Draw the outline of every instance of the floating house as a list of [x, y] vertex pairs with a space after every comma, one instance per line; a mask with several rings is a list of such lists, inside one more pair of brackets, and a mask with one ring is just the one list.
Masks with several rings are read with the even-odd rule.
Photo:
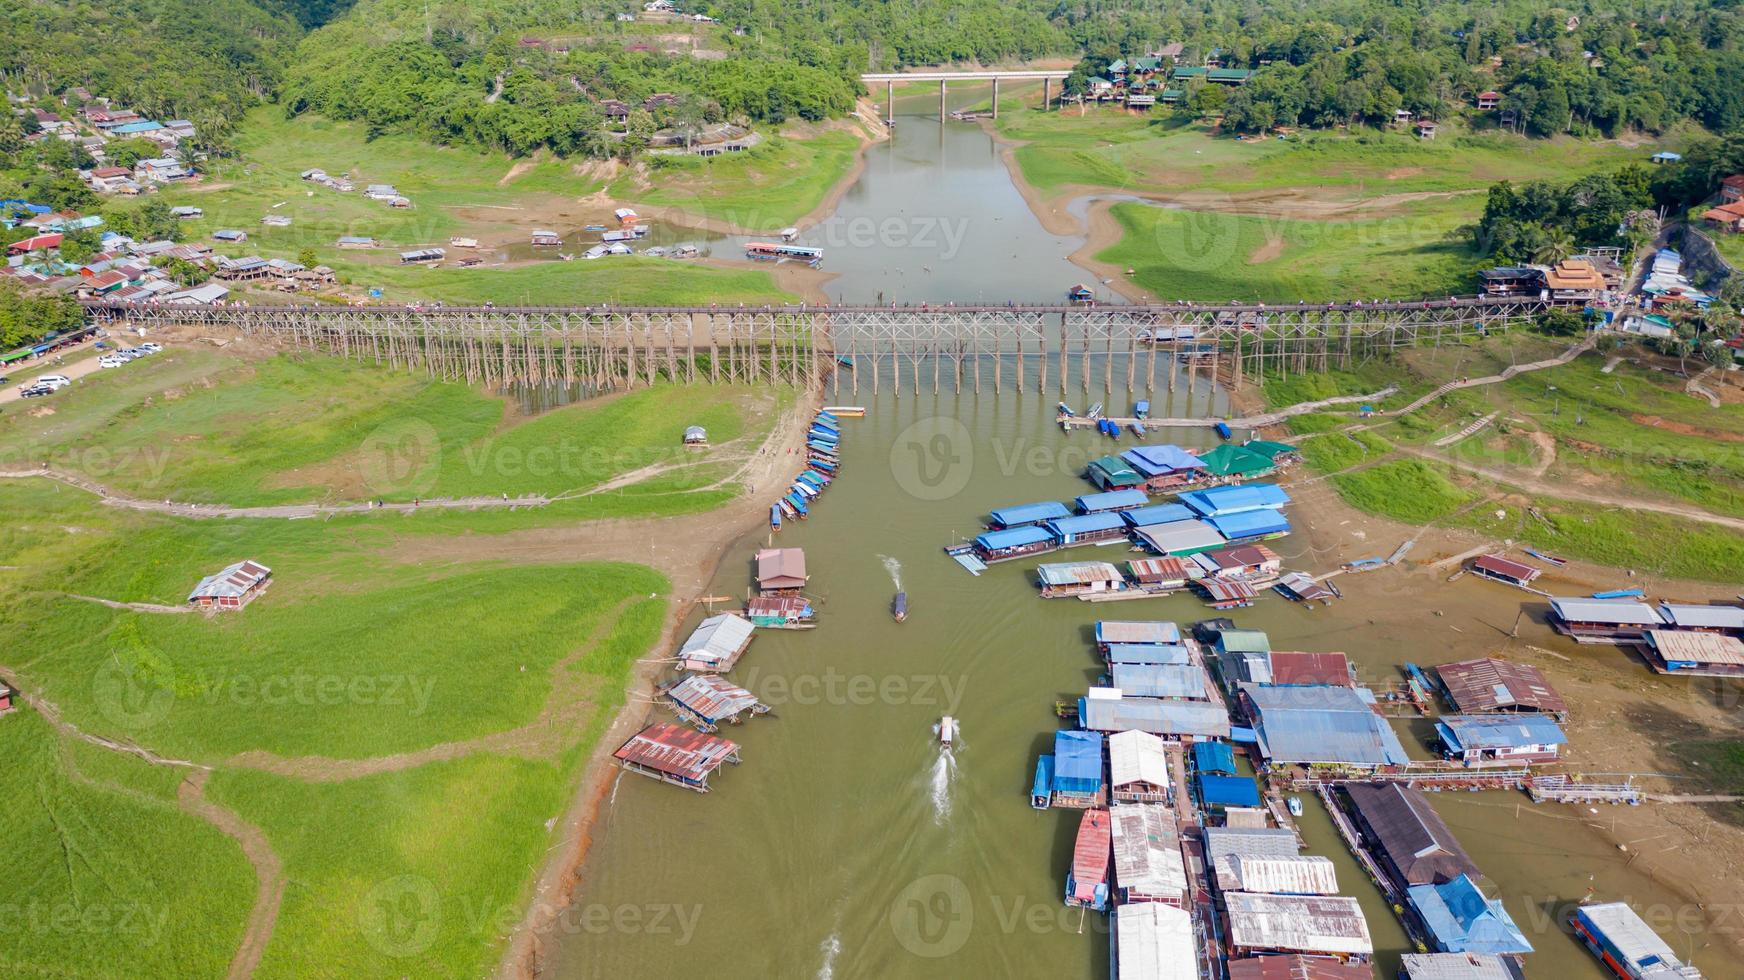
[[1276, 510], [1291, 502], [1288, 494], [1275, 484], [1252, 484], [1250, 485], [1216, 487], [1182, 493], [1177, 499], [1202, 517], [1218, 517], [1253, 511]]
[[748, 601], [744, 615], [754, 626], [766, 628], [788, 628], [811, 621], [815, 616], [815, 612], [809, 600], [802, 596], [759, 596]]
[[709, 792], [708, 779], [723, 764], [740, 762], [739, 746], [731, 741], [670, 723], [662, 722], [650, 726], [628, 740], [613, 754], [622, 768], [671, 784], [702, 792]]
[[1228, 738], [1231, 732], [1227, 711], [1221, 705], [1200, 701], [1173, 701], [1123, 696], [1119, 689], [1091, 688], [1086, 697], [1079, 700], [1079, 722], [1086, 729], [1099, 732], [1135, 730], [1167, 737]]
[[1229, 542], [1253, 542], [1287, 535], [1291, 530], [1291, 525], [1279, 510], [1271, 509], [1262, 509], [1232, 514], [1225, 514], [1208, 517], [1204, 520]]
[[1195, 581], [1195, 585], [1205, 596], [1209, 605], [1220, 610], [1246, 607], [1251, 606], [1258, 593], [1252, 585], [1240, 579], [1223, 579], [1206, 577]]
[[1720, 633], [1683, 630], [1648, 630], [1643, 651], [1650, 666], [1659, 673], [1684, 675], [1725, 677], [1744, 676], [1744, 640]]
[[1560, 757], [1560, 749], [1568, 740], [1557, 722], [1547, 715], [1527, 714], [1503, 715], [1443, 715], [1436, 723], [1436, 731], [1442, 742], [1447, 756], [1471, 765], [1496, 764], [1532, 764], [1556, 762]]
[[1466, 953], [1408, 953], [1401, 956], [1400, 980], [1524, 980], [1524, 973], [1516, 960], [1490, 954]]
[[1274, 895], [1240, 892], [1226, 892], [1229, 946], [1236, 955], [1262, 955], [1278, 953], [1295, 953], [1330, 956], [1342, 959], [1365, 959], [1373, 955], [1373, 944], [1358, 900], [1350, 897]]
[[1533, 951], [1533, 947], [1506, 911], [1501, 900], [1487, 898], [1469, 875], [1463, 875], [1443, 883], [1414, 885], [1407, 889], [1407, 900], [1428, 931], [1430, 940], [1438, 950], [1445, 952], [1469, 952], [1502, 955], [1522, 955]]
[[1090, 515], [1113, 513], [1147, 506], [1149, 499], [1143, 491], [1134, 489], [1124, 489], [1079, 496], [1073, 501], [1079, 514]]
[[990, 514], [989, 528], [996, 530], [1041, 524], [1051, 520], [1066, 518], [1072, 516], [1072, 511], [1062, 503], [1050, 501], [997, 509]]
[[1667, 943], [1625, 902], [1582, 905], [1575, 912], [1571, 922], [1574, 933], [1611, 971], [1624, 980], [1701, 980], [1703, 975], [1695, 967], [1684, 964]]
[[1524, 587], [1528, 585], [1541, 574], [1541, 570], [1529, 565], [1517, 562], [1500, 555], [1491, 554], [1481, 556], [1473, 560], [1470, 567], [1474, 574], [1518, 587]]
[[1133, 534], [1140, 544], [1156, 554], [1166, 556], [1188, 556], [1222, 547], [1227, 541], [1213, 525], [1197, 520], [1186, 520], [1176, 522], [1135, 528]]
[[764, 595], [797, 595], [808, 580], [804, 552], [798, 548], [760, 549], [756, 554], [756, 578], [759, 591]]
[[1180, 700], [1208, 700], [1204, 674], [1196, 664], [1113, 664], [1111, 670], [1113, 686], [1121, 691], [1124, 696]]
[[1107, 909], [1109, 896], [1108, 874], [1111, 861], [1111, 831], [1109, 811], [1102, 809], [1087, 809], [1082, 815], [1075, 843], [1065, 891], [1065, 903], [1069, 906], [1101, 911]]
[[1162, 803], [1171, 800], [1171, 778], [1165, 743], [1157, 736], [1141, 731], [1121, 731], [1107, 736], [1110, 762], [1110, 796], [1113, 801], [1127, 803], [1150, 802]]
[[1254, 857], [1235, 855], [1228, 862], [1228, 874], [1219, 876], [1219, 887], [1227, 891], [1296, 895], [1336, 895], [1338, 891], [1335, 867], [1331, 859], [1321, 856], [1301, 855]]
[[1194, 768], [1197, 772], [1205, 773], [1233, 775], [1237, 771], [1232, 747], [1227, 742], [1207, 741], [1199, 741], [1192, 744], [1192, 755]]
[[1261, 754], [1273, 764], [1330, 764], [1356, 768], [1375, 768], [1405, 764], [1409, 759], [1402, 744], [1386, 719], [1375, 712], [1372, 693], [1366, 689], [1327, 685], [1279, 687], [1243, 683], [1240, 694], [1253, 723]]
[[1227, 980], [1373, 980], [1374, 970], [1368, 963], [1348, 962], [1317, 956], [1292, 954], [1248, 958], [1232, 960], [1227, 963]]
[[1190, 912], [1174, 906], [1153, 902], [1121, 905], [1117, 908], [1111, 933], [1113, 972], [1130, 980], [1199, 980], [1198, 945]]
[[1193, 486], [1203, 481], [1206, 475], [1206, 466], [1199, 457], [1179, 446], [1166, 444], [1134, 447], [1121, 453], [1119, 457], [1143, 478], [1143, 489], [1153, 493], [1170, 492]]
[[1123, 643], [1108, 644], [1103, 651], [1110, 667], [1125, 664], [1161, 664], [1186, 665], [1192, 661], [1187, 647], [1176, 644]]
[[1111, 512], [1102, 512], [1075, 516], [1049, 521], [1044, 526], [1051, 534], [1055, 544], [1060, 547], [1099, 543], [1126, 539], [1128, 533], [1127, 526], [1119, 513]]
[[1037, 575], [1042, 597], [1058, 597], [1079, 596], [1120, 591], [1126, 587], [1126, 580], [1120, 571], [1111, 562], [1086, 562], [1048, 563], [1037, 566]]
[[686, 676], [665, 691], [665, 696], [681, 719], [688, 721], [700, 731], [713, 733], [722, 722], [737, 724], [745, 714], [765, 714], [770, 708], [762, 703], [750, 691], [732, 684], [724, 678], [713, 674], [692, 674]]
[[197, 608], [208, 611], [222, 611], [239, 610], [261, 594], [270, 585], [271, 569], [252, 560], [243, 560], [201, 579], [189, 595], [187, 601]]
[[705, 618], [682, 645], [677, 655], [678, 669], [696, 672], [719, 673], [730, 671], [748, 647], [754, 635], [754, 629], [750, 621], [729, 612]]
[[530, 244], [536, 247], [553, 247], [562, 245], [562, 237], [558, 232], [547, 229], [535, 229], [530, 235]]
[[1241, 482], [1271, 475], [1277, 468], [1270, 457], [1241, 446], [1227, 443], [1198, 454], [1206, 477], [1226, 482]]
[[1192, 577], [1185, 561], [1175, 557], [1158, 558], [1128, 561], [1129, 578], [1143, 590], [1160, 592], [1184, 588]]
[[1115, 805], [1110, 810], [1115, 892], [1123, 904], [1152, 902], [1181, 906], [1186, 903], [1189, 882], [1180, 845], [1176, 814], [1168, 805], [1153, 802]]
[[1271, 649], [1268, 635], [1264, 631], [1249, 629], [1225, 629], [1218, 632], [1214, 645], [1215, 652], [1220, 656], [1241, 653], [1250, 653], [1269, 654]]
[[1744, 607], [1720, 604], [1712, 605], [1686, 604], [1662, 602], [1659, 608], [1660, 615], [1670, 629], [1715, 633], [1744, 638]]
[[1435, 670], [1446, 696], [1457, 712], [1464, 714], [1491, 714], [1507, 712], [1539, 712], [1562, 718], [1567, 715], [1567, 704], [1538, 669], [1529, 665], [1492, 658], [1482, 658], [1442, 665]]
[[1115, 491], [1141, 488], [1145, 479], [1130, 465], [1119, 456], [1107, 455], [1092, 461], [1087, 465], [1086, 478], [1101, 491]]
[[1181, 637], [1177, 624], [1169, 621], [1104, 621], [1095, 623], [1095, 641], [1105, 652], [1111, 644], [1153, 644], [1174, 645], [1180, 643]]
[[1353, 668], [1346, 654], [1339, 652], [1274, 651], [1268, 654], [1271, 679], [1269, 683], [1280, 686], [1287, 685], [1332, 686], [1355, 687]]
[[1077, 808], [1097, 806], [1105, 802], [1103, 783], [1103, 735], [1090, 731], [1060, 731], [1055, 734], [1051, 804]]
[[1238, 858], [1289, 858], [1299, 854], [1299, 843], [1294, 832], [1288, 829], [1236, 827], [1220, 827], [1207, 827], [1203, 830], [1205, 861], [1217, 881], [1234, 880], [1234, 860]]
[[1400, 891], [1413, 885], [1442, 883], [1480, 872], [1422, 792], [1396, 783], [1383, 783], [1347, 783], [1344, 787], [1357, 827], [1381, 866]]
[[1210, 576], [1221, 579], [1252, 578], [1265, 578], [1277, 575], [1281, 569], [1282, 558], [1270, 549], [1260, 545], [1244, 545], [1230, 547], [1194, 555], [1192, 560]]
[[1217, 810], [1229, 807], [1259, 807], [1262, 801], [1258, 786], [1253, 779], [1244, 776], [1211, 774], [1201, 772], [1194, 778], [1201, 805], [1208, 810]]
[[1159, 504], [1123, 511], [1122, 517], [1130, 527], [1134, 529], [1156, 525], [1173, 523], [1194, 519], [1194, 513], [1183, 504]]
[[982, 533], [973, 539], [972, 549], [976, 557], [987, 563], [1009, 560], [1052, 551], [1057, 547], [1053, 533], [1046, 526], [1026, 525]]

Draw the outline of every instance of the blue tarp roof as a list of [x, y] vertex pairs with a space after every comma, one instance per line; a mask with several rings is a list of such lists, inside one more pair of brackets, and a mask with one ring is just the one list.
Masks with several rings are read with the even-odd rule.
[[1198, 666], [1190, 664], [1117, 664], [1112, 665], [1112, 685], [1127, 696], [1166, 698], [1202, 698], [1206, 695], [1204, 673]]
[[1054, 759], [1054, 789], [1077, 794], [1095, 793], [1101, 787], [1103, 768], [1103, 736], [1095, 732], [1070, 730], [1056, 731]]
[[1118, 508], [1140, 507], [1147, 503], [1148, 497], [1141, 489], [1123, 489], [1079, 496], [1074, 500], [1079, 511], [1085, 514], [1093, 514]]
[[1229, 540], [1290, 532], [1291, 526], [1281, 512], [1273, 509], [1264, 509], [1207, 517], [1206, 521]]
[[1108, 648], [1108, 659], [1111, 664], [1188, 664], [1190, 659], [1187, 647], [1175, 644], [1110, 644]]
[[1508, 914], [1500, 900], [1487, 899], [1468, 875], [1462, 875], [1445, 883], [1416, 885], [1407, 888], [1407, 897], [1425, 924], [1436, 947], [1442, 951], [1499, 954], [1523, 954], [1533, 952], [1533, 947]]
[[1126, 524], [1119, 513], [1099, 513], [1071, 517], [1048, 521], [1046, 525], [1062, 543], [1068, 543], [1071, 537], [1094, 532], [1125, 528]]
[[1256, 732], [1262, 752], [1273, 761], [1293, 763], [1336, 763], [1371, 766], [1405, 764], [1409, 758], [1390, 724], [1372, 710], [1373, 694], [1365, 689], [1322, 685], [1295, 685], [1282, 688], [1268, 685], [1244, 685], [1243, 690], [1256, 706]]
[[1052, 533], [1044, 527], [1031, 525], [980, 534], [975, 539], [976, 545], [985, 550], [994, 551], [1054, 540]]
[[1288, 494], [1275, 484], [1257, 483], [1242, 485], [1216, 487], [1179, 494], [1180, 501], [1201, 515], [1210, 516], [1231, 514], [1254, 510], [1280, 507], [1290, 501]]
[[1122, 516], [1129, 526], [1138, 527], [1169, 523], [1192, 519], [1193, 515], [1190, 509], [1177, 503], [1146, 506], [1122, 512]]
[[1145, 476], [1157, 476], [1184, 469], [1204, 469], [1204, 463], [1192, 453], [1173, 444], [1136, 446], [1121, 453], [1121, 457]]
[[1206, 806], [1258, 806], [1262, 802], [1258, 786], [1251, 778], [1239, 776], [1215, 775], [1202, 773], [1196, 777], [1201, 798]]
[[1222, 742], [1200, 741], [1193, 744], [1194, 768], [1202, 773], [1232, 774], [1236, 772], [1233, 749], [1230, 744]]
[[1232, 742], [1240, 744], [1257, 744], [1257, 734], [1254, 729], [1242, 726], [1236, 726], [1231, 728], [1230, 738]]
[[1502, 715], [1466, 715], [1442, 716], [1435, 726], [1439, 736], [1455, 752], [1489, 749], [1509, 749], [1537, 745], [1567, 745], [1567, 737], [1555, 720], [1546, 715], [1527, 713]]
[[993, 511], [990, 515], [994, 523], [1011, 527], [1071, 516], [1071, 510], [1062, 503], [1053, 501], [1047, 501], [1003, 508]]

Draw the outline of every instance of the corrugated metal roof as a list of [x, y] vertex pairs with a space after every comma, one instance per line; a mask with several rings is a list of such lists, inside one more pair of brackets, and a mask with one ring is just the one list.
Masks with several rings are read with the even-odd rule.
[[1373, 946], [1363, 913], [1356, 899], [1336, 896], [1290, 896], [1232, 892], [1226, 894], [1231, 943], [1238, 948], [1256, 950], [1276, 950], [1325, 953], [1339, 955], [1371, 955]]
[[1350, 782], [1344, 788], [1368, 834], [1376, 840], [1383, 855], [1407, 884], [1429, 883], [1479, 871], [1422, 792], [1396, 783], [1359, 784]]
[[1085, 728], [1097, 731], [1137, 730], [1163, 735], [1186, 735], [1227, 738], [1229, 734], [1229, 720], [1226, 711], [1218, 705], [1191, 701], [1165, 701], [1142, 698], [1123, 697], [1118, 699], [1087, 698], [1080, 701], [1080, 719]]
[[1371, 964], [1364, 962], [1345, 963], [1332, 957], [1293, 955], [1273, 955], [1230, 960], [1227, 965], [1227, 980], [1374, 980], [1374, 971]]
[[1196, 665], [1186, 664], [1116, 664], [1112, 666], [1112, 684], [1127, 696], [1202, 700], [1207, 698], [1204, 672]]
[[1130, 527], [1139, 527], [1179, 522], [1193, 519], [1193, 512], [1183, 504], [1172, 503], [1147, 506], [1122, 512], [1122, 517]]
[[1185, 897], [1188, 881], [1182, 855], [1174, 811], [1164, 803], [1117, 804], [1110, 809], [1116, 887], [1147, 897], [1179, 900]]
[[1151, 559], [1141, 559], [1128, 562], [1128, 566], [1134, 579], [1142, 583], [1158, 583], [1182, 582], [1191, 577], [1186, 562], [1176, 556]]
[[758, 583], [766, 588], [801, 587], [807, 579], [805, 556], [803, 550], [796, 548], [760, 549], [756, 555]]
[[733, 614], [723, 613], [704, 619], [678, 650], [678, 659], [684, 669], [722, 669], [730, 664], [743, 650], [754, 634], [754, 628], [750, 621]]
[[1048, 521], [1045, 526], [1051, 530], [1057, 538], [1066, 539], [1073, 536], [1096, 532], [1123, 529], [1127, 527], [1120, 514], [1108, 512], [1082, 515]]
[[737, 752], [739, 746], [731, 741], [666, 722], [661, 722], [650, 726], [632, 737], [613, 754], [615, 758], [694, 782], [700, 782]]
[[1354, 686], [1348, 657], [1340, 652], [1273, 651], [1269, 656], [1273, 685], [1319, 685]]
[[1525, 709], [1560, 714], [1567, 710], [1566, 704], [1537, 667], [1491, 657], [1442, 665], [1436, 668], [1437, 675], [1458, 710], [1467, 713], [1488, 713], [1496, 711]]
[[1223, 444], [1199, 455], [1207, 470], [1214, 474], [1224, 476], [1257, 476], [1271, 472], [1275, 467], [1271, 457], [1232, 444]]
[[1107, 658], [1110, 664], [1186, 664], [1190, 662], [1190, 654], [1186, 647], [1176, 644], [1146, 643], [1115, 643], [1108, 646]]
[[1182, 909], [1154, 902], [1119, 905], [1115, 918], [1115, 952], [1119, 975], [1127, 980], [1199, 980], [1197, 946], [1190, 914]]
[[1235, 579], [1221, 579], [1213, 577], [1199, 579], [1199, 584], [1213, 602], [1233, 602], [1246, 599], [1251, 599], [1257, 596], [1256, 590], [1246, 582]]
[[190, 602], [200, 598], [239, 598], [266, 580], [272, 574], [270, 569], [252, 560], [245, 560], [233, 564], [200, 580], [187, 598]]
[[1297, 763], [1337, 763], [1368, 766], [1399, 765], [1409, 761], [1403, 746], [1385, 718], [1376, 714], [1371, 706], [1372, 694], [1365, 700], [1356, 688], [1332, 686], [1276, 686], [1244, 684], [1242, 688], [1255, 706], [1256, 730], [1262, 751], [1271, 761]]
[[1270, 644], [1268, 635], [1261, 630], [1245, 629], [1226, 629], [1219, 632], [1218, 651], [1227, 653], [1244, 652], [1270, 653]]
[[1220, 533], [1230, 540], [1289, 532], [1292, 527], [1282, 513], [1274, 509], [1260, 509], [1231, 514], [1220, 514], [1207, 517], [1206, 521]]
[[990, 516], [994, 524], [1012, 527], [1071, 516], [1071, 510], [1062, 503], [1054, 501], [1041, 502], [1002, 508], [991, 512]]
[[1502, 957], [1491, 954], [1465, 953], [1406, 953], [1401, 958], [1401, 980], [1521, 980], [1522, 975], [1511, 967]]
[[1413, 885], [1407, 889], [1407, 899], [1427, 927], [1433, 941], [1442, 951], [1505, 954], [1523, 954], [1533, 952], [1533, 947], [1510, 917], [1500, 900], [1487, 898], [1469, 876], [1463, 875], [1445, 883]]
[[1523, 582], [1529, 582], [1541, 574], [1541, 570], [1529, 565], [1509, 559], [1502, 555], [1482, 555], [1473, 561], [1474, 568], [1490, 572]]
[[1144, 506], [1148, 501], [1148, 497], [1142, 490], [1132, 489], [1125, 489], [1079, 496], [1075, 498], [1075, 504], [1081, 513], [1090, 514]]
[[1558, 724], [1549, 715], [1529, 714], [1508, 714], [1504, 715], [1444, 715], [1436, 722], [1436, 731], [1454, 752], [1519, 748], [1538, 745], [1564, 745], [1568, 740]]
[[1172, 444], [1136, 446], [1121, 453], [1121, 457], [1147, 476], [1155, 476], [1177, 471], [1203, 469], [1205, 465], [1195, 454]]
[[1208, 865], [1221, 876], [1233, 873], [1231, 861], [1235, 856], [1252, 857], [1295, 857], [1299, 852], [1299, 846], [1293, 831], [1277, 828], [1257, 829], [1233, 827], [1209, 827], [1204, 830], [1205, 852]]
[[1322, 856], [1304, 855], [1269, 857], [1235, 855], [1229, 861], [1230, 876], [1219, 878], [1220, 887], [1238, 891], [1278, 894], [1309, 895], [1332, 895], [1338, 892], [1335, 866], [1330, 859]]
[[1196, 771], [1226, 774], [1234, 774], [1236, 770], [1232, 746], [1225, 742], [1199, 741], [1192, 745], [1194, 765]]
[[1201, 799], [1208, 806], [1230, 806], [1247, 807], [1258, 806], [1262, 802], [1258, 786], [1251, 777], [1202, 773], [1196, 775], [1196, 782]]
[[1625, 902], [1615, 902], [1582, 906], [1576, 909], [1576, 916], [1596, 935], [1611, 945], [1631, 965], [1655, 980], [1678, 978], [1697, 978], [1701, 975], [1692, 968], [1685, 967], [1670, 946]]
[[975, 539], [976, 545], [986, 551], [996, 551], [1053, 541], [1054, 535], [1047, 527], [1034, 525], [1026, 525], [980, 534]]
[[1207, 516], [1232, 514], [1263, 509], [1276, 509], [1290, 503], [1290, 496], [1281, 488], [1271, 483], [1254, 483], [1241, 485], [1215, 487], [1179, 494], [1180, 501], [1197, 513]]
[[1677, 604], [1662, 601], [1660, 610], [1666, 622], [1676, 626], [1715, 629], [1744, 629], [1744, 607], [1724, 605]]
[[1553, 597], [1550, 601], [1553, 610], [1557, 616], [1567, 622], [1577, 622], [1622, 625], [1662, 625], [1663, 621], [1656, 611], [1644, 602], [1632, 599], [1599, 600], [1581, 597]]
[[1138, 783], [1146, 783], [1158, 786], [1169, 786], [1171, 782], [1166, 752], [1163, 741], [1155, 735], [1139, 731], [1121, 731], [1107, 736], [1110, 761], [1111, 784], [1116, 787]]
[[667, 691], [669, 698], [712, 723], [719, 720], [729, 718], [750, 709], [759, 703], [755, 695], [743, 688], [734, 685], [719, 675], [707, 674], [692, 674], [685, 677]]
[[1108, 455], [1091, 461], [1088, 465], [1089, 469], [1100, 473], [1105, 479], [1118, 486], [1124, 486], [1139, 483], [1143, 477], [1126, 461], [1118, 456]]
[[1055, 733], [1055, 781], [1057, 787], [1076, 793], [1088, 793], [1096, 791], [1102, 784], [1103, 736], [1095, 732], [1064, 730]]
[[1222, 534], [1209, 524], [1196, 520], [1189, 520], [1138, 528], [1134, 531], [1142, 542], [1153, 551], [1166, 555], [1176, 555], [1209, 549], [1222, 545], [1226, 540]]
[[1744, 641], [1729, 635], [1678, 630], [1650, 630], [1647, 634], [1649, 644], [1668, 662], [1731, 666], [1744, 666]]
[[1125, 581], [1117, 567], [1108, 562], [1088, 561], [1084, 562], [1047, 563], [1037, 566], [1038, 578], [1042, 584], [1052, 586], [1081, 585]]
[[1171, 621], [1105, 621], [1095, 623], [1095, 639], [1100, 644], [1156, 644], [1171, 645], [1179, 643], [1181, 635], [1177, 624]]

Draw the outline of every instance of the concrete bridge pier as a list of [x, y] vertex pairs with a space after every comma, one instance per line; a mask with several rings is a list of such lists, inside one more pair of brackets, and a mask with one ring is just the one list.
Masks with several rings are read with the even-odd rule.
[[887, 81], [886, 104], [886, 122], [894, 121], [894, 81]]
[[992, 79], [992, 93], [991, 98], [992, 114], [992, 118], [997, 120], [999, 112], [999, 79], [997, 76]]
[[942, 78], [939, 81], [939, 118], [941, 123], [945, 122], [947, 118], [947, 105], [946, 101], [947, 81]]
[[1042, 110], [1046, 111], [1049, 107], [1051, 99], [1051, 79], [1043, 78], [1043, 98], [1041, 106]]

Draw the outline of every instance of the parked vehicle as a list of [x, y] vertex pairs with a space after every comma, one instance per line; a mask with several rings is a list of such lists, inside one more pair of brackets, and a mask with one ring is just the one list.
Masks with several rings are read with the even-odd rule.
[[116, 354], [110, 354], [99, 358], [97, 363], [99, 367], [104, 369], [120, 367], [127, 363], [129, 359]]
[[155, 343], [147, 342], [139, 344], [137, 349], [149, 354], [154, 354], [162, 351], [162, 346]]
[[53, 393], [56, 389], [49, 386], [33, 384], [20, 390], [20, 398], [31, 398], [45, 396]]
[[72, 383], [71, 379], [63, 375], [55, 374], [50, 374], [37, 377], [32, 383], [32, 387], [41, 386], [46, 386], [53, 390], [57, 390]]

